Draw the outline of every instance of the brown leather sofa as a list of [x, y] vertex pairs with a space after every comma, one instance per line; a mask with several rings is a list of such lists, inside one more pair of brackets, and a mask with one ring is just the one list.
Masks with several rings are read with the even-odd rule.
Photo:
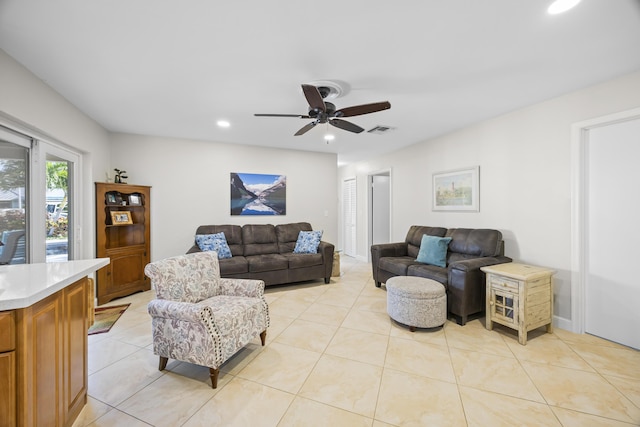
[[[312, 280], [324, 278], [325, 283], [330, 283], [333, 261], [334, 245], [321, 240], [317, 254], [298, 254], [293, 252], [300, 231], [312, 231], [311, 224], [304, 222], [295, 223], [275, 225], [268, 224], [226, 225], [202, 225], [197, 228], [196, 234], [212, 234], [223, 231], [233, 257], [219, 260], [221, 276], [227, 278], [259, 279], [264, 281], [266, 286]], [[194, 244], [186, 253], [201, 252], [194, 239]]]
[[[483, 312], [485, 308], [485, 276], [480, 267], [513, 261], [504, 255], [504, 244], [501, 231], [486, 229], [446, 229], [441, 227], [415, 226], [410, 227], [404, 242], [372, 245], [371, 250], [372, 267], [375, 284], [378, 288], [390, 278], [396, 276], [418, 276], [435, 280], [444, 285], [447, 293], [448, 312], [455, 316], [460, 325], [465, 325], [469, 315]], [[417, 259], [423, 234], [441, 237], [452, 237], [448, 247], [445, 267], [419, 263]]]

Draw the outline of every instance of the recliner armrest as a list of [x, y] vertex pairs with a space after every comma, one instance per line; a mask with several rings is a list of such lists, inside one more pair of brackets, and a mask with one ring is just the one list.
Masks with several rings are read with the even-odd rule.
[[262, 298], [264, 294], [265, 284], [263, 280], [228, 278], [219, 278], [220, 291], [219, 295], [240, 296], [258, 298]]

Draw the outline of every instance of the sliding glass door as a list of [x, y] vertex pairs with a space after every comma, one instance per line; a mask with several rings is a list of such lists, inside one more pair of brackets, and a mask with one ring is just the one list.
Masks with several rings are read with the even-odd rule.
[[29, 263], [58, 262], [73, 259], [79, 252], [74, 234], [77, 215], [75, 178], [79, 168], [80, 156], [64, 147], [31, 137], [0, 125], [0, 265]]

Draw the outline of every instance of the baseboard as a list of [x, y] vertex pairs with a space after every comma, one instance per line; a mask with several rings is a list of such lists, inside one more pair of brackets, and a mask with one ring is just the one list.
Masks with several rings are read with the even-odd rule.
[[573, 323], [571, 319], [569, 319], [553, 315], [553, 326], [562, 329], [569, 331], [574, 332], [573, 327]]

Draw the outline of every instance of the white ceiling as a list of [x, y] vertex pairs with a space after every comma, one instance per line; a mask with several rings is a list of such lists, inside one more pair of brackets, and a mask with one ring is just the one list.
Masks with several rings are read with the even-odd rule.
[[[640, 69], [640, 0], [586, 0], [566, 14], [551, 16], [545, 10], [552, 0], [405, 0], [298, 1], [129, 0], [0, 0], [0, 47], [109, 131], [337, 153], [340, 164], [388, 152], [534, 103]], [[397, 129], [386, 134], [353, 134], [330, 126], [337, 139], [327, 145], [323, 139], [327, 125], [318, 126], [302, 136], [293, 136], [309, 119], [253, 117], [254, 113], [307, 114], [307, 104], [299, 84], [320, 80], [342, 81], [347, 93], [332, 102], [341, 107], [388, 100], [392, 106], [389, 110], [348, 119], [367, 130], [379, 124]], [[231, 121], [231, 127], [223, 130], [215, 125], [218, 118]]]

